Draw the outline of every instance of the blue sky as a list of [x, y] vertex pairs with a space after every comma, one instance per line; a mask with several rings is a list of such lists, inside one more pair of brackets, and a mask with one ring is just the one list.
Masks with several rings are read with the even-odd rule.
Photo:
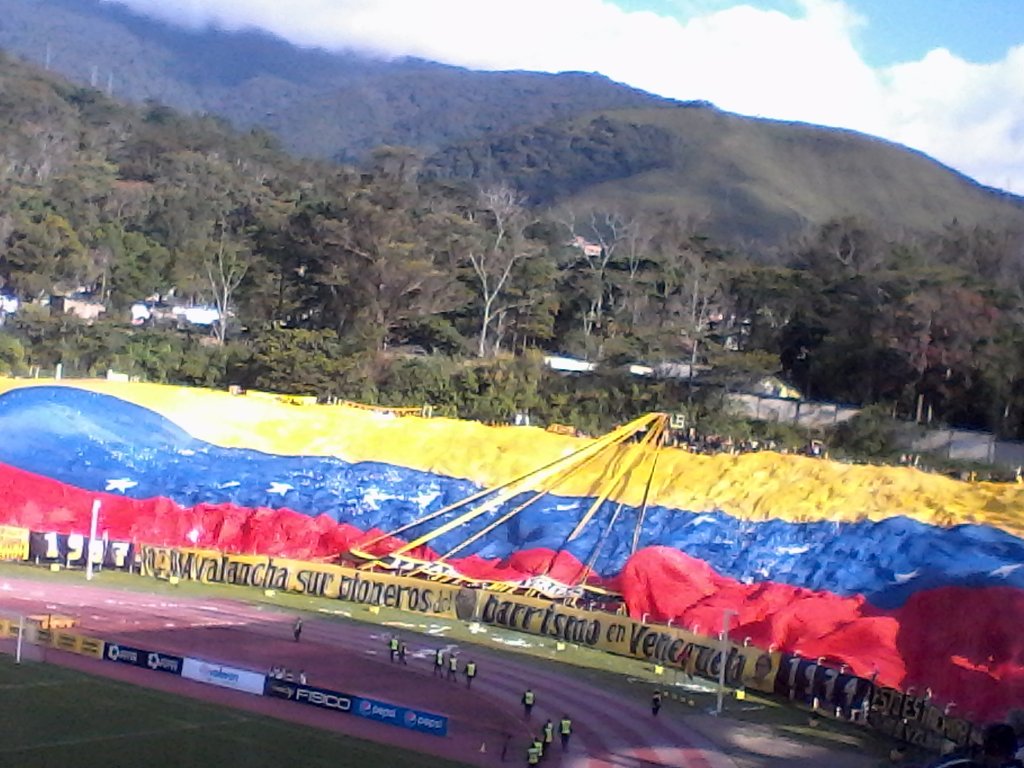
[[990, 63], [1002, 59], [1010, 47], [1024, 43], [1024, 4], [1019, 0], [855, 0], [849, 4], [866, 18], [867, 24], [857, 42], [869, 64], [883, 66], [919, 59], [934, 48], [943, 47], [971, 62]]
[[[846, 4], [865, 19], [865, 24], [855, 37], [856, 46], [870, 65], [881, 67], [921, 58], [930, 50], [943, 47], [971, 62], [988, 63], [1001, 59], [1010, 47], [1024, 43], [1024, 2], [1020, 0], [849, 0]], [[712, 11], [720, 10], [741, 4], [735, 0], [620, 0], [616, 5], [628, 11], [650, 11], [684, 20]], [[747, 0], [746, 5], [796, 15], [802, 11], [799, 0]]]
[[851, 129], [894, 141], [921, 151], [983, 183], [1024, 195], [1024, 0], [514, 0], [150, 0], [105, 0], [175, 23], [233, 29], [260, 28], [297, 44], [333, 50], [358, 50], [382, 56], [414, 56], [481, 70], [596, 71], [620, 82], [678, 100], [707, 100], [726, 110], [740, 114]]

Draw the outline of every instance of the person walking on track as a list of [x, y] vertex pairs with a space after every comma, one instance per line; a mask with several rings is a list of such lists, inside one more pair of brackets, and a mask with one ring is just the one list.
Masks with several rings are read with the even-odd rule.
[[299, 642], [301, 635], [303, 627], [303, 622], [301, 618], [297, 618], [293, 626], [293, 636], [295, 642]]
[[467, 688], [471, 688], [472, 683], [477, 673], [477, 667], [475, 661], [468, 661], [465, 667], [465, 675]]
[[399, 650], [399, 638], [395, 635], [391, 635], [389, 639], [389, 645], [390, 659], [392, 663], [395, 663]]
[[572, 732], [572, 722], [566, 713], [562, 715], [559, 726], [559, 731], [561, 739], [561, 743], [563, 751], [567, 750]]
[[524, 716], [528, 721], [531, 717], [532, 709], [535, 703], [535, 695], [531, 688], [527, 688], [521, 699], [524, 710]]
[[533, 738], [533, 745], [538, 751], [541, 757], [545, 756], [544, 755], [544, 743], [541, 735], [539, 734]]
[[543, 746], [545, 753], [548, 753], [552, 745], [554, 732], [554, 726], [552, 721], [549, 717], [544, 725], [542, 730]]
[[457, 680], [458, 663], [457, 656], [453, 653], [449, 653], [448, 668], [446, 679], [449, 680]]
[[527, 766], [534, 766], [539, 765], [541, 756], [541, 750], [536, 746], [536, 742], [532, 742], [529, 746], [527, 752]]
[[662, 705], [662, 693], [656, 690], [653, 695], [651, 705], [652, 715], [657, 717]]
[[435, 650], [434, 671], [434, 677], [444, 677], [444, 668], [445, 664], [444, 653], [444, 649], [440, 648]]
[[399, 662], [404, 665], [408, 665], [407, 656], [408, 649], [405, 641], [400, 641], [399, 645], [398, 654]]

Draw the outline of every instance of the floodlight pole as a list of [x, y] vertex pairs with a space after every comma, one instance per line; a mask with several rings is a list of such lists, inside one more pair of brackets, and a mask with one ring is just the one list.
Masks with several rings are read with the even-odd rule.
[[92, 555], [93, 543], [96, 537], [96, 533], [98, 521], [98, 516], [101, 504], [100, 499], [94, 499], [91, 514], [90, 533], [86, 548], [86, 577], [87, 581], [91, 581], [93, 576], [93, 560]]
[[20, 664], [22, 655], [22, 647], [24, 631], [24, 615], [19, 615], [18, 635], [17, 635], [15, 660], [16, 664]]
[[723, 613], [723, 630], [721, 636], [721, 649], [718, 692], [717, 695], [717, 702], [715, 714], [719, 715], [723, 712], [727, 661], [729, 642], [730, 621], [732, 616], [738, 615], [735, 610], [726, 609]]

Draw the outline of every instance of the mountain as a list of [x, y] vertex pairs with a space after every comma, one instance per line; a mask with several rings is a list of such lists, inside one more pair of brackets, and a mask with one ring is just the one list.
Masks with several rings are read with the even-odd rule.
[[286, 149], [299, 155], [359, 164], [379, 145], [410, 146], [425, 153], [427, 176], [515, 184], [534, 204], [672, 212], [722, 241], [773, 244], [838, 218], [860, 219], [894, 234], [940, 231], [950, 223], [1024, 230], [1024, 200], [980, 186], [919, 152], [853, 132], [737, 116], [702, 102], [681, 103], [662, 99], [587, 73], [479, 72], [413, 59], [387, 61], [354, 54], [301, 49], [263, 33], [183, 29], [148, 19], [98, 0], [0, 0], [0, 47], [127, 102], [152, 100], [184, 110], [220, 116], [239, 128], [262, 127], [278, 137]]
[[656, 109], [609, 111], [517, 130], [448, 147], [426, 159], [426, 172], [434, 177], [509, 181], [537, 204], [609, 209], [670, 211], [699, 224], [703, 230], [720, 238], [772, 241], [844, 216], [863, 219], [886, 231], [932, 232], [955, 220], [961, 224], [1017, 228], [1024, 226], [1024, 199], [982, 186], [923, 154], [889, 142], [853, 132], [733, 115], [708, 105], [688, 104]]
[[348, 161], [360, 160], [374, 147], [385, 144], [433, 148], [466, 139], [593, 110], [654, 106], [670, 102], [592, 74], [579, 73], [479, 72], [414, 59], [380, 60], [353, 53], [337, 54], [295, 47], [280, 39], [257, 32], [225, 33], [210, 29], [191, 31], [154, 21], [94, 0], [0, 0], [0, 47], [82, 84], [91, 84], [120, 99], [137, 102], [152, 100], [186, 111], [218, 114], [241, 128], [260, 126], [279, 136], [286, 148], [301, 155]]

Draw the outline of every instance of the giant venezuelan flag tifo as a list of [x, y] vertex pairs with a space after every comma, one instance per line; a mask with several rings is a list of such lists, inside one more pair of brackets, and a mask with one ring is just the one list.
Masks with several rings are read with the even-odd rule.
[[[706, 457], [664, 449], [650, 471], [630, 473], [625, 456], [644, 447], [622, 444], [610, 460], [583, 465], [504, 524], [493, 525], [504, 511], [451, 528], [413, 553], [427, 561], [470, 539], [450, 565], [474, 578], [514, 580], [539, 575], [572, 580], [591, 564], [595, 582], [622, 593], [631, 613], [716, 632], [725, 609], [737, 610], [735, 633], [757, 645], [847, 663], [855, 673], [898, 688], [931, 689], [937, 702], [957, 702], [958, 714], [997, 718], [1024, 699], [1024, 485], [967, 484], [910, 469], [859, 466], [771, 453]], [[400, 418], [346, 406], [297, 405], [275, 396], [115, 382], [0, 381], [0, 523], [66, 533], [87, 531], [92, 499], [102, 499], [102, 528], [114, 539], [326, 560], [419, 517], [581, 450], [589, 441], [528, 427], [495, 427], [448, 419]], [[616, 474], [621, 480], [580, 530], [580, 518]]]

